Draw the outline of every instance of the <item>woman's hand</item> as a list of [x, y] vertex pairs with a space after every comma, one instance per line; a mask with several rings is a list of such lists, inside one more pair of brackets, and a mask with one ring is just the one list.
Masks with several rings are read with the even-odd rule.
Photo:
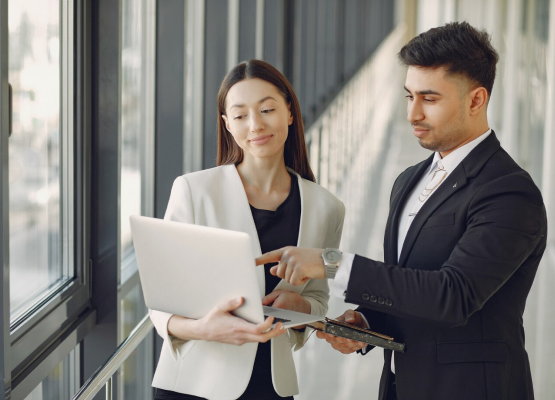
[[[262, 305], [271, 305], [272, 307], [310, 314], [311, 310], [311, 304], [304, 298], [300, 294], [288, 291], [282, 290], [276, 290], [265, 296], [262, 300]], [[306, 326], [303, 325], [293, 327], [293, 329], [302, 329]]]
[[263, 343], [286, 332], [286, 330], [281, 328], [282, 324], [278, 323], [272, 330], [271, 328], [274, 318], [270, 317], [260, 324], [252, 324], [230, 313], [240, 307], [244, 302], [243, 298], [239, 298], [217, 304], [204, 318], [198, 320], [194, 320], [173, 315], [168, 322], [168, 332], [173, 336], [186, 340], [200, 340], [213, 341], [236, 345], [241, 345], [251, 342], [258, 342]]

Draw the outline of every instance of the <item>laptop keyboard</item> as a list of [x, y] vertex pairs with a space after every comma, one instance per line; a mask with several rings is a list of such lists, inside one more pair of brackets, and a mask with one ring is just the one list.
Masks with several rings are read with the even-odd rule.
[[273, 323], [276, 324], [279, 322], [285, 323], [290, 322], [291, 322], [291, 320], [279, 318], [278, 317], [274, 317], [274, 319]]

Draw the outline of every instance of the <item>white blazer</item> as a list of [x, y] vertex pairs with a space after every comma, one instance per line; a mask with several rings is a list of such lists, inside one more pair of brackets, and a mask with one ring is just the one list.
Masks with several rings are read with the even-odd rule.
[[[258, 343], [249, 343], [239, 346], [199, 340], [185, 341], [168, 336], [167, 327], [171, 314], [150, 310], [150, 317], [158, 333], [164, 340], [163, 347], [152, 385], [158, 388], [189, 394], [213, 400], [230, 400], [239, 398], [249, 384]], [[179, 176], [174, 182], [166, 213], [165, 219], [245, 232], [252, 238], [252, 247], [255, 257], [262, 255], [259, 240], [247, 197], [241, 179], [234, 164]], [[301, 200], [301, 215], [298, 246], [318, 248], [339, 247], [345, 211], [343, 203], [321, 186], [301, 178], [297, 173]], [[308, 328], [304, 333], [289, 329], [287, 335], [282, 335], [271, 340], [272, 379], [276, 392], [281, 396], [292, 396], [299, 392], [291, 348], [300, 349], [308, 335]], [[311, 280], [301, 286], [293, 286], [282, 280], [276, 287], [301, 294], [311, 304], [311, 313], [325, 317], [329, 298], [327, 280]], [[264, 268], [257, 268], [261, 298], [265, 292]]]

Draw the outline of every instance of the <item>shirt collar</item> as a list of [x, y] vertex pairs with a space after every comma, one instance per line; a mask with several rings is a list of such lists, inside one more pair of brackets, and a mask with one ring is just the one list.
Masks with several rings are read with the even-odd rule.
[[439, 152], [435, 152], [428, 174], [432, 172], [436, 169], [437, 162], [441, 160], [444, 167], [447, 172], [448, 173], [452, 172], [469, 153], [475, 148], [491, 134], [491, 129], [488, 129], [487, 131], [472, 141], [458, 148], [446, 156], [442, 158]]

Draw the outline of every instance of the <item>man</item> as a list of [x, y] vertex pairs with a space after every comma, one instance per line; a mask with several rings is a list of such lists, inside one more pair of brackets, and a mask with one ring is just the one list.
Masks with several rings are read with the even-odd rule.
[[[498, 56], [486, 32], [476, 30], [467, 23], [451, 23], [419, 35], [401, 49], [398, 57], [408, 67], [405, 85], [408, 101], [407, 117], [420, 144], [434, 152], [428, 159], [404, 171], [393, 185], [384, 243], [385, 263], [340, 252], [334, 249], [305, 249], [290, 247], [268, 253], [257, 260], [259, 264], [280, 261], [272, 272], [293, 284], [335, 276], [332, 292], [360, 306], [357, 311], [348, 310], [340, 319], [390, 335], [407, 346], [403, 354], [384, 350], [385, 362], [380, 385], [379, 400], [420, 400], [533, 399], [532, 378], [524, 343], [523, 314], [527, 297], [546, 244], [547, 226], [545, 210], [540, 192], [528, 174], [518, 166], [501, 147], [494, 132], [489, 129], [486, 112], [494, 81]], [[319, 333], [336, 349], [344, 353], [367, 351], [363, 344]]]

